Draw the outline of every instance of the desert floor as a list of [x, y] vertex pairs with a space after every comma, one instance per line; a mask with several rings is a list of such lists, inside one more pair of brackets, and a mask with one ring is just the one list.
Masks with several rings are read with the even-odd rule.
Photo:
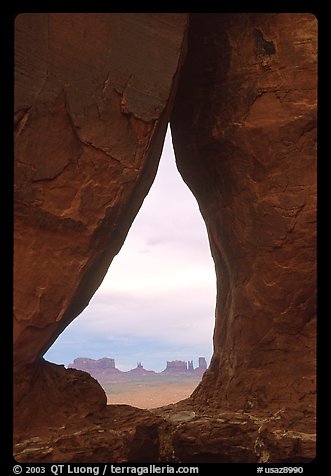
[[164, 382], [160, 381], [146, 381], [124, 382], [120, 382], [105, 384], [103, 386], [106, 392], [108, 404], [126, 404], [145, 409], [158, 407], [174, 403], [189, 397], [198, 384], [200, 380], [185, 380], [182, 381], [178, 380]]

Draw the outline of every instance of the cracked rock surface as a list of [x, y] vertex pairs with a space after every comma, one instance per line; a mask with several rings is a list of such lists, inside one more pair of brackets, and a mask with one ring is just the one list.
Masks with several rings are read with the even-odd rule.
[[14, 352], [15, 365], [30, 364], [45, 351], [74, 317], [83, 310], [102, 280], [112, 259], [122, 245], [131, 224], [154, 179], [162, 147], [183, 50], [187, 19], [182, 14], [20, 14], [16, 20], [15, 109], [16, 113], [15, 162], [15, 311]]
[[316, 18], [308, 14], [197, 14], [192, 16], [187, 57], [171, 120], [172, 132], [178, 169], [197, 199], [207, 227], [217, 275], [217, 300], [213, 358], [201, 384], [193, 395], [193, 399], [202, 405], [233, 409], [267, 409], [294, 408], [312, 416], [310, 423], [314, 427], [315, 395], [315, 369], [316, 213]]
[[28, 463], [37, 462], [79, 462], [83, 463], [115, 461], [120, 462], [217, 463], [259, 462], [302, 463], [311, 461], [316, 443], [315, 435], [304, 431], [298, 432], [290, 430], [300, 415], [295, 413], [289, 414], [282, 410], [275, 413], [250, 414], [246, 412], [220, 412], [182, 410], [189, 407], [182, 402], [178, 404], [150, 411], [142, 410], [125, 405], [111, 405], [98, 412], [80, 419], [70, 417], [64, 425], [47, 427], [16, 439], [14, 447], [15, 458], [19, 461]]

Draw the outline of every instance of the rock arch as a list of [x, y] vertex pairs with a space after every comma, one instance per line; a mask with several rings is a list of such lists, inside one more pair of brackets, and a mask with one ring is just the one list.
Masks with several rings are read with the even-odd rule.
[[[15, 21], [15, 263], [14, 396], [16, 457], [21, 461], [76, 461], [118, 461], [243, 462], [247, 461], [292, 462], [309, 461], [314, 455], [315, 377], [315, 285], [316, 133], [316, 18], [307, 14], [172, 14], [20, 14]], [[179, 171], [197, 199], [208, 230], [218, 278], [218, 291], [213, 363], [192, 397], [171, 409], [149, 412], [126, 407], [107, 407], [102, 389], [87, 374], [46, 363], [41, 356], [69, 323], [84, 309], [123, 243], [130, 226], [154, 179], [168, 122], [170, 119]], [[200, 434], [194, 444], [190, 436]]]

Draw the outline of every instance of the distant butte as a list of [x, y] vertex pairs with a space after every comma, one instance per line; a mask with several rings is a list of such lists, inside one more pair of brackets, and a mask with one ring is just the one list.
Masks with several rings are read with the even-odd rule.
[[162, 373], [179, 373], [177, 372], [183, 373], [181, 372], [188, 373], [199, 373], [202, 375], [207, 369], [207, 363], [205, 358], [203, 357], [199, 357], [199, 365], [198, 367], [194, 369], [193, 365], [193, 361], [186, 362], [181, 360], [167, 361], [167, 365], [165, 371], [164, 369]]
[[141, 362], [137, 362], [137, 367], [128, 371], [122, 371], [116, 368], [115, 359], [105, 357], [97, 360], [84, 357], [78, 357], [73, 362], [68, 365], [68, 368], [74, 369], [87, 372], [93, 377], [101, 380], [105, 378], [108, 378], [114, 375], [128, 378], [133, 377], [149, 375], [164, 375], [177, 374], [198, 375], [202, 376], [207, 369], [207, 363], [205, 357], [199, 357], [199, 364], [197, 368], [193, 368], [193, 361], [188, 361], [188, 362], [179, 360], [167, 361], [166, 368], [161, 372], [156, 372], [152, 370], [148, 370], [144, 368]]

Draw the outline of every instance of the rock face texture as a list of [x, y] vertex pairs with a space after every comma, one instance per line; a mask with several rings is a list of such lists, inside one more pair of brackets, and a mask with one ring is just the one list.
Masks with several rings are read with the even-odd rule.
[[[316, 18], [308, 14], [192, 14], [190, 20], [186, 61], [181, 70], [186, 50], [187, 14], [23, 14], [16, 19], [15, 130], [15, 275], [14, 370], [15, 454], [19, 461], [93, 462], [100, 461], [259, 462], [302, 462], [311, 460], [315, 453], [315, 334], [316, 84]], [[43, 362], [42, 356], [62, 331], [88, 303], [123, 241], [155, 175], [170, 112], [178, 169], [196, 197], [207, 227], [218, 280], [214, 352], [211, 364], [192, 398], [152, 413], [124, 406], [106, 406], [105, 394], [95, 380], [82, 372]], [[180, 83], [175, 100], [179, 71]]]
[[14, 448], [14, 457], [21, 462], [57, 463], [62, 462], [70, 463], [121, 462], [140, 462], [225, 463], [240, 463], [275, 462], [292, 464], [309, 462], [315, 450], [315, 437], [303, 431], [293, 430], [293, 425], [298, 425], [298, 414], [291, 414], [290, 418], [282, 411], [267, 415], [256, 415], [243, 412], [211, 412], [207, 407], [203, 411], [195, 410], [184, 401], [181, 405], [175, 405], [151, 411], [142, 410], [125, 405], [112, 405], [78, 419], [68, 414], [65, 424], [45, 427], [36, 432], [24, 435], [17, 439]]
[[[16, 18], [15, 51], [15, 290], [14, 328], [15, 408], [28, 389], [21, 387], [21, 374], [29, 375], [34, 364], [43, 365], [40, 358], [66, 326], [84, 309], [106, 273], [110, 263], [121, 247], [132, 222], [155, 177], [176, 88], [178, 73], [184, 57], [187, 16], [182, 14], [143, 14], [21, 14]], [[17, 424], [25, 426], [21, 416]]]
[[197, 199], [207, 227], [218, 280], [214, 356], [203, 381], [193, 396], [193, 401], [224, 408], [278, 409], [288, 407], [313, 414], [315, 406], [315, 341], [316, 155], [316, 18], [308, 14], [200, 14], [192, 15], [187, 58], [175, 104], [171, 125], [178, 169]]
[[21, 14], [16, 19], [15, 95], [16, 127], [15, 150], [16, 161], [15, 178], [15, 329], [14, 356], [15, 364], [31, 363], [45, 351], [67, 325], [82, 311], [101, 282], [113, 257], [120, 249], [131, 224], [155, 176], [163, 142], [182, 54], [187, 20], [183, 14]]

